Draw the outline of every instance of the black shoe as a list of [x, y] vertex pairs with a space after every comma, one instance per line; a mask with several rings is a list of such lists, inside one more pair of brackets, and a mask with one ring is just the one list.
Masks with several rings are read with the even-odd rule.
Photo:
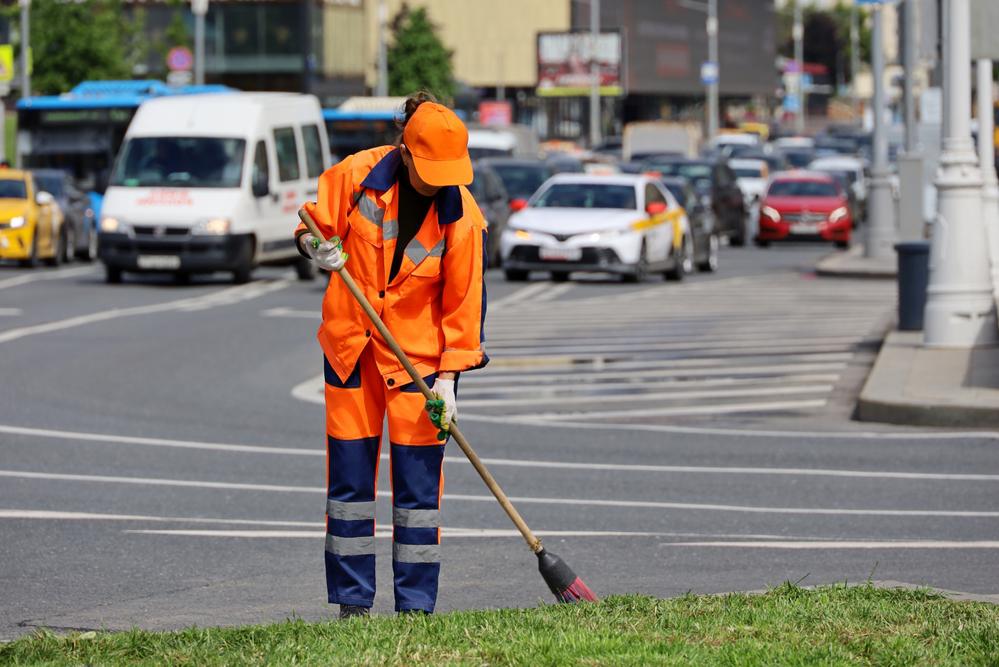
[[432, 613], [425, 610], [419, 609], [405, 609], [398, 612], [398, 616], [428, 616]]
[[361, 606], [341, 604], [339, 610], [339, 619], [345, 619], [353, 617], [365, 617], [370, 615], [370, 608]]

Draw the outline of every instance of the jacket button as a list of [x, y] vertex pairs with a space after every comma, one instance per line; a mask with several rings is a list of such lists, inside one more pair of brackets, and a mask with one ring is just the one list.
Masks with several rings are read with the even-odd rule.
[[379, 292], [379, 298], [384, 298], [385, 296], [385, 291], [383, 290]]
[[370, 337], [371, 335], [371, 331], [367, 329], [365, 333], [366, 337]]
[[389, 387], [391, 387], [395, 385], [395, 380], [390, 378], [386, 380], [386, 382]]

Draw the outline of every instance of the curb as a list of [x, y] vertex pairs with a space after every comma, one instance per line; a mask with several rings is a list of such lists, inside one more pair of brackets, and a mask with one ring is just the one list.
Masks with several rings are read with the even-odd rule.
[[835, 252], [828, 254], [817, 262], [815, 270], [816, 275], [826, 277], [855, 278], [881, 280], [894, 280], [897, 275], [897, 267], [894, 261], [888, 262], [884, 260], [870, 260], [862, 257], [863, 246], [853, 246], [847, 253]]

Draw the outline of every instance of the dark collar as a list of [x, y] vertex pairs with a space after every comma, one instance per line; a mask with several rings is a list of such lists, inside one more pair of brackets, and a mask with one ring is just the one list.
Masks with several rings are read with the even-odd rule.
[[[388, 190], [397, 182], [397, 173], [402, 163], [400, 150], [396, 148], [385, 155], [370, 171], [361, 184], [362, 188], [383, 192]], [[461, 194], [459, 186], [448, 186], [440, 188], [434, 199], [437, 205], [438, 222], [443, 225], [452, 223], [463, 217], [463, 210]]]

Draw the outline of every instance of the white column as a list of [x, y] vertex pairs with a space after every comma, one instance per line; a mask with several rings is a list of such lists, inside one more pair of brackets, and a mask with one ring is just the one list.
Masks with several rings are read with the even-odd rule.
[[886, 99], [884, 78], [883, 11], [880, 6], [874, 6], [873, 13], [872, 53], [872, 74], [874, 82], [873, 114], [874, 118], [873, 141], [873, 161], [871, 171], [871, 181], [868, 199], [868, 223], [866, 227], [864, 253], [867, 258], [887, 259], [894, 256], [894, 246], [897, 236], [895, 220], [895, 207], [892, 193], [891, 174], [888, 159], [888, 140], [885, 122]]
[[386, 0], [379, 0], [378, 7], [378, 74], [375, 95], [382, 97], [388, 96], [388, 75], [387, 52], [387, 39], [388, 9], [386, 4]]
[[600, 71], [598, 55], [598, 47], [600, 31], [600, 0], [590, 0], [590, 22], [591, 44], [589, 117], [590, 131], [590, 145], [593, 149], [602, 142], [600, 84]]
[[796, 91], [798, 99], [799, 110], [795, 117], [795, 133], [802, 136], [805, 132], [806, 105], [804, 82], [803, 35], [802, 10], [802, 0], [795, 0], [794, 20], [792, 32], [794, 43], [794, 56], [797, 72], [797, 80]]
[[21, 49], [20, 53], [21, 67], [21, 94], [22, 98], [31, 96], [31, 91], [29, 67], [30, 41], [30, 0], [19, 0], [21, 9], [20, 14]]
[[208, 0], [191, 0], [191, 6], [195, 21], [194, 40], [194, 83], [202, 86], [205, 82], [205, 18], [208, 8]]
[[983, 217], [982, 174], [971, 138], [971, 82], [970, 13], [969, 0], [946, 0], [948, 32], [944, 35], [943, 44], [946, 53], [944, 75], [949, 98], [940, 165], [937, 175], [938, 208], [931, 246], [928, 297], [925, 313], [924, 340], [926, 346], [964, 348], [995, 343], [998, 337], [995, 305], [991, 292], [990, 272]]
[[977, 71], [978, 111], [979, 127], [978, 141], [979, 161], [983, 176], [983, 214], [991, 264], [992, 289], [995, 298], [999, 304], [999, 179], [996, 174], [995, 163], [993, 101], [993, 64], [991, 60], [982, 58], [976, 61]]
[[719, 127], [719, 82], [720, 68], [718, 46], [718, 35], [717, 0], [708, 0], [708, 14], [706, 24], [706, 29], [708, 41], [708, 61], [713, 63], [717, 70], [717, 74], [714, 80], [707, 84], [707, 95], [708, 133], [707, 140], [712, 143], [718, 135]]

